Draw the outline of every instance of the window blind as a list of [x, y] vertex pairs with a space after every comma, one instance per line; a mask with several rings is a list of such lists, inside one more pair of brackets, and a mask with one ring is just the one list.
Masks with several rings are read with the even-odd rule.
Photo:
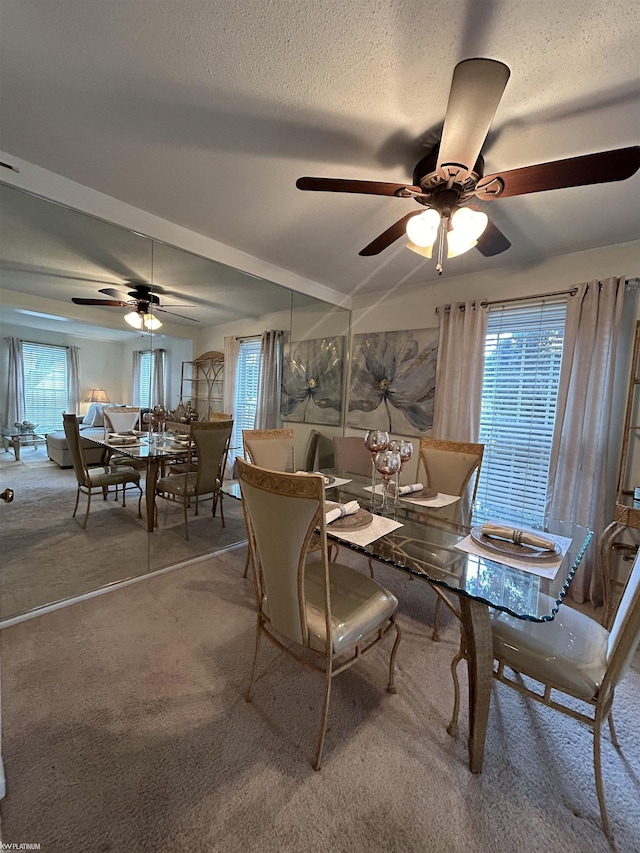
[[149, 351], [145, 351], [141, 353], [140, 364], [140, 406], [146, 408], [151, 407], [151, 388], [153, 364], [153, 353]]
[[554, 429], [563, 345], [566, 305], [565, 300], [518, 306], [503, 306], [490, 309], [485, 343], [483, 388], [479, 441], [486, 445], [480, 475], [474, 519], [479, 522], [495, 518], [522, 523], [540, 521], [544, 516], [551, 447]]
[[62, 413], [66, 411], [68, 406], [67, 351], [65, 347], [26, 342], [22, 342], [24, 370], [25, 407], [25, 418], [36, 425], [38, 434], [60, 429], [62, 425]]
[[258, 392], [261, 342], [259, 338], [240, 341], [236, 377], [233, 436], [232, 437], [232, 446], [238, 449], [238, 454], [242, 454], [242, 429], [254, 429], [258, 397]]

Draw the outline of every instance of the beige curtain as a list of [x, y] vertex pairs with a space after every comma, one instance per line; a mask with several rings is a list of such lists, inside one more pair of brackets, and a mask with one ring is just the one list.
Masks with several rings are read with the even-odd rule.
[[68, 401], [67, 412], [79, 413], [79, 405], [81, 401], [80, 374], [79, 362], [80, 358], [80, 349], [76, 346], [69, 346], [67, 349], [67, 373]]
[[5, 427], [12, 428], [17, 420], [22, 422], [25, 418], [24, 362], [23, 358], [22, 341], [18, 338], [7, 338], [8, 344], [8, 374], [5, 419]]
[[610, 402], [613, 396], [617, 340], [623, 304], [625, 279], [610, 278], [601, 282], [593, 281], [579, 285], [575, 294], [568, 299], [563, 354], [558, 396], [558, 405], [551, 456], [547, 500], [547, 515], [579, 524], [594, 530], [594, 539], [583, 559], [569, 590], [569, 595], [579, 603], [590, 598], [596, 605], [602, 601], [601, 574], [595, 542], [610, 520], [605, 512], [608, 504], [607, 485], [611, 466], [616, 467], [618, 462], [610, 453], [612, 422]]
[[278, 427], [280, 420], [281, 352], [282, 331], [276, 330], [269, 330], [262, 333], [261, 344], [258, 392], [258, 401], [255, 424], [256, 429], [269, 429]]
[[[235, 410], [236, 379], [238, 358], [240, 343], [236, 336], [224, 336], [224, 371], [223, 394], [223, 413], [234, 415]], [[233, 475], [233, 470], [236, 456], [242, 456], [242, 437], [240, 428], [234, 416], [234, 424], [224, 477], [231, 478]]]
[[457, 441], [477, 441], [479, 433], [484, 363], [484, 352], [488, 307], [479, 302], [470, 301], [441, 306], [437, 310], [439, 321], [439, 333], [434, 410], [433, 437]]

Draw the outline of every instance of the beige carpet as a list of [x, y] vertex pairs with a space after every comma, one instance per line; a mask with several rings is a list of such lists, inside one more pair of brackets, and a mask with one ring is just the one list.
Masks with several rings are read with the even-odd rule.
[[2, 552], [0, 567], [0, 621], [48, 604], [86, 593], [118, 581], [210, 553], [230, 544], [246, 540], [246, 532], [240, 503], [230, 498], [224, 499], [226, 528], [222, 528], [220, 518], [211, 518], [211, 501], [202, 505], [199, 516], [189, 513], [189, 542], [185, 538], [183, 511], [181, 505], [159, 499], [158, 528], [151, 536], [146, 531], [146, 520], [137, 518], [137, 491], [128, 492], [126, 509], [111, 498], [106, 502], [94, 495], [86, 530], [81, 528], [87, 498], [81, 496], [78, 514], [72, 519], [77, 482], [72, 470], [62, 470], [54, 463], [46, 462], [46, 448], [25, 448], [20, 462], [15, 462], [13, 454], [0, 454], [0, 468], [5, 485], [15, 489], [14, 502], [0, 505], [0, 545]]
[[[586, 728], [495, 684], [483, 775], [472, 775], [467, 768], [466, 723], [455, 740], [445, 733], [452, 697], [448, 664], [458, 644], [455, 624], [446, 620], [441, 644], [429, 639], [434, 595], [426, 585], [381, 566], [376, 575], [399, 595], [404, 636], [397, 656], [397, 696], [384, 691], [388, 649], [383, 646], [335, 680], [322, 770], [317, 774], [311, 767], [321, 701], [321, 680], [268, 647], [263, 656], [253, 703], [243, 701], [254, 635], [253, 586], [241, 577], [245, 552], [241, 549], [3, 630], [3, 746], [8, 794], [2, 805], [4, 842], [38, 842], [47, 853], [78, 851], [316, 853], [546, 851], [567, 853], [610, 850], [600, 828], [591, 760], [592, 737]], [[637, 660], [616, 698], [616, 718], [624, 758], [604, 739], [604, 774], [612, 821], [621, 853], [640, 850], [640, 666]]]

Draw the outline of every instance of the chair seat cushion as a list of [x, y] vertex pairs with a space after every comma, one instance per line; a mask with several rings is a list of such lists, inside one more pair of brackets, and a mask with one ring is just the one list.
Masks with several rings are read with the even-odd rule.
[[[369, 576], [338, 563], [329, 563], [331, 606], [331, 635], [333, 652], [337, 654], [352, 647], [392, 616], [398, 605], [397, 598]], [[326, 652], [326, 626], [324, 600], [324, 570], [321, 562], [309, 562], [306, 567], [305, 578], [306, 608], [310, 648], [320, 652]]]
[[596, 696], [607, 668], [607, 649], [609, 632], [594, 620], [567, 605], [562, 605], [552, 621], [542, 623], [519, 619], [501, 611], [491, 611], [494, 658], [521, 672], [546, 683], [550, 683], [588, 700]]
[[[156, 484], [156, 491], [182, 496], [195, 496], [196, 492], [197, 478], [197, 472], [193, 471], [187, 475], [181, 474], [174, 474], [159, 479]], [[220, 488], [221, 484], [219, 479], [216, 479], [216, 489]]]
[[95, 487], [124, 484], [128, 482], [132, 482], [139, 483], [140, 477], [140, 473], [132, 468], [120, 466], [116, 467], [107, 466], [88, 470], [88, 474], [91, 486]]

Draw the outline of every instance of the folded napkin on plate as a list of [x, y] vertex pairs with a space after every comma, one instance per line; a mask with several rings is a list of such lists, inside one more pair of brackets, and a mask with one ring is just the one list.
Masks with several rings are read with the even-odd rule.
[[[421, 491], [424, 487], [422, 483], [414, 483], [416, 484], [406, 485], [400, 486], [397, 490], [397, 494], [401, 496], [410, 494]], [[391, 493], [395, 494], [396, 490], [395, 485], [392, 485], [390, 488]]]
[[323, 477], [323, 481], [325, 486], [327, 485], [331, 482], [330, 478], [324, 475], [320, 472], [295, 471], [297, 472], [294, 473], [299, 474], [306, 474], [313, 473], [314, 475], [318, 475]]
[[344, 504], [342, 504], [326, 512], [326, 523], [328, 524], [347, 515], [351, 515], [356, 513], [360, 507], [357, 499]]
[[511, 541], [517, 544], [527, 545], [547, 550], [555, 550], [555, 543], [553, 540], [540, 536], [528, 531], [524, 531], [516, 528], [490, 523], [484, 523], [482, 526], [482, 533], [487, 536], [499, 538]]

